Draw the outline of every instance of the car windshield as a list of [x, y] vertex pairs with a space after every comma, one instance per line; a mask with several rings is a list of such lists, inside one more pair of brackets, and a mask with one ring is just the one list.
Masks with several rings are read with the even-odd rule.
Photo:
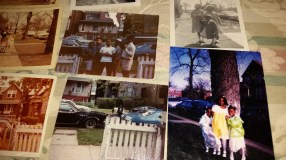
[[60, 111], [66, 111], [64, 112], [69, 111], [67, 112], [72, 111], [78, 112], [77, 111], [79, 110], [75, 107], [74, 107], [72, 103], [61, 103], [60, 106]]

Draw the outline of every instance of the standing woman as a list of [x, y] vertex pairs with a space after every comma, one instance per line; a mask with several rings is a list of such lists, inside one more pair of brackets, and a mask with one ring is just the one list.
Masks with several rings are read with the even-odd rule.
[[195, 4], [195, 9], [191, 12], [192, 24], [192, 33], [197, 33], [198, 35], [199, 41], [196, 43], [199, 44], [204, 43], [203, 38], [201, 34], [202, 31], [204, 27], [203, 20], [204, 16], [204, 12], [201, 8], [201, 5], [199, 4]]
[[[213, 113], [214, 113], [212, 122], [213, 132], [216, 137], [222, 140], [223, 153], [222, 156], [225, 157], [226, 157], [226, 142], [228, 138], [229, 140], [229, 133], [226, 119], [230, 118], [229, 117], [228, 112], [228, 107], [227, 109], [228, 104], [227, 99], [223, 96], [219, 96], [216, 102], [217, 104], [212, 107], [212, 109]], [[217, 152], [217, 154], [215, 150], [213, 154], [221, 155], [220, 154], [220, 148]]]

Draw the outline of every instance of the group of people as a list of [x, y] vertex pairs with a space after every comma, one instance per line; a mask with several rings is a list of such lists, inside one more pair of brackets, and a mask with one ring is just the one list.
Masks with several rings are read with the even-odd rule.
[[119, 39], [117, 39], [114, 46], [112, 46], [112, 41], [111, 39], [107, 39], [105, 45], [102, 41], [102, 37], [97, 36], [94, 43], [93, 41], [88, 44], [88, 48], [84, 48], [83, 51], [83, 55], [84, 59], [82, 67], [86, 70], [83, 72], [87, 74], [102, 75], [104, 68], [106, 69], [106, 75], [109, 76], [116, 76], [117, 70], [120, 66], [123, 77], [129, 77], [130, 71], [132, 66], [136, 48], [134, 44], [133, 43], [134, 36], [132, 35], [128, 35], [125, 40]]
[[242, 156], [242, 160], [246, 160], [246, 155], [245, 153], [246, 149], [244, 137], [243, 121], [236, 113], [236, 107], [229, 105], [228, 104], [227, 100], [223, 95], [217, 99], [217, 104], [211, 108], [207, 108], [205, 114], [201, 118], [199, 123], [202, 129], [202, 133], [204, 138], [206, 151], [208, 153], [210, 148], [213, 148], [213, 155], [221, 155], [221, 146], [222, 148], [222, 156], [225, 157], [227, 156], [227, 140], [229, 140], [228, 144], [230, 152], [230, 160], [234, 160], [234, 153], [241, 150]]
[[221, 23], [220, 19], [218, 15], [215, 11], [215, 7], [212, 5], [207, 5], [203, 7], [203, 6], [199, 4], [195, 4], [195, 9], [191, 12], [192, 24], [192, 31], [193, 33], [197, 33], [199, 40], [197, 43], [197, 44], [201, 45], [205, 43], [204, 39], [206, 38], [212, 40], [210, 44], [212, 47], [216, 47], [217, 43], [219, 43], [219, 33], [222, 33]]

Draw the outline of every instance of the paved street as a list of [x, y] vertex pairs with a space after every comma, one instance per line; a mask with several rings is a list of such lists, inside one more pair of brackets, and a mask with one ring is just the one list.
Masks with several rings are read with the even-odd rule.
[[[198, 37], [197, 33], [192, 33], [192, 20], [189, 14], [190, 13], [183, 13], [180, 18], [177, 18], [175, 24], [176, 22], [175, 37], [175, 42], [176, 46], [185, 47], [209, 48], [214, 48], [209, 45], [211, 42], [211, 40], [205, 40], [206, 44], [200, 45], [196, 44], [198, 41]], [[243, 44], [242, 37], [240, 32], [236, 32], [240, 29], [236, 26], [234, 26], [228, 25], [230, 26], [222, 27], [223, 31], [223, 34], [219, 34], [220, 38], [219, 39], [220, 43], [217, 44], [218, 48], [234, 48], [243, 49]]]
[[56, 129], [53, 135], [49, 155], [49, 159], [54, 160], [99, 160], [100, 150], [100, 146], [86, 145], [78, 145], [77, 135], [77, 131], [72, 129]]

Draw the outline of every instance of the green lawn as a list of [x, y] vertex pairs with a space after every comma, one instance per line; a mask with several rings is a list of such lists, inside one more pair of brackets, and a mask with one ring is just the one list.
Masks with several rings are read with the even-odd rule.
[[[208, 160], [229, 160], [229, 156], [228, 154], [227, 158], [223, 158], [222, 156], [212, 155], [212, 149], [210, 153], [205, 153], [204, 145], [204, 141], [201, 133], [201, 129], [197, 126], [189, 124], [177, 124], [169, 123], [168, 126], [168, 150], [167, 155], [168, 160], [181, 160], [185, 159]], [[248, 146], [247, 147], [247, 160], [274, 160], [273, 156], [255, 149]], [[239, 159], [241, 158], [239, 153], [235, 153], [235, 159]]]
[[103, 128], [96, 128], [94, 129], [77, 129], [77, 136], [79, 145], [91, 145], [100, 146], [102, 142], [104, 130]]

